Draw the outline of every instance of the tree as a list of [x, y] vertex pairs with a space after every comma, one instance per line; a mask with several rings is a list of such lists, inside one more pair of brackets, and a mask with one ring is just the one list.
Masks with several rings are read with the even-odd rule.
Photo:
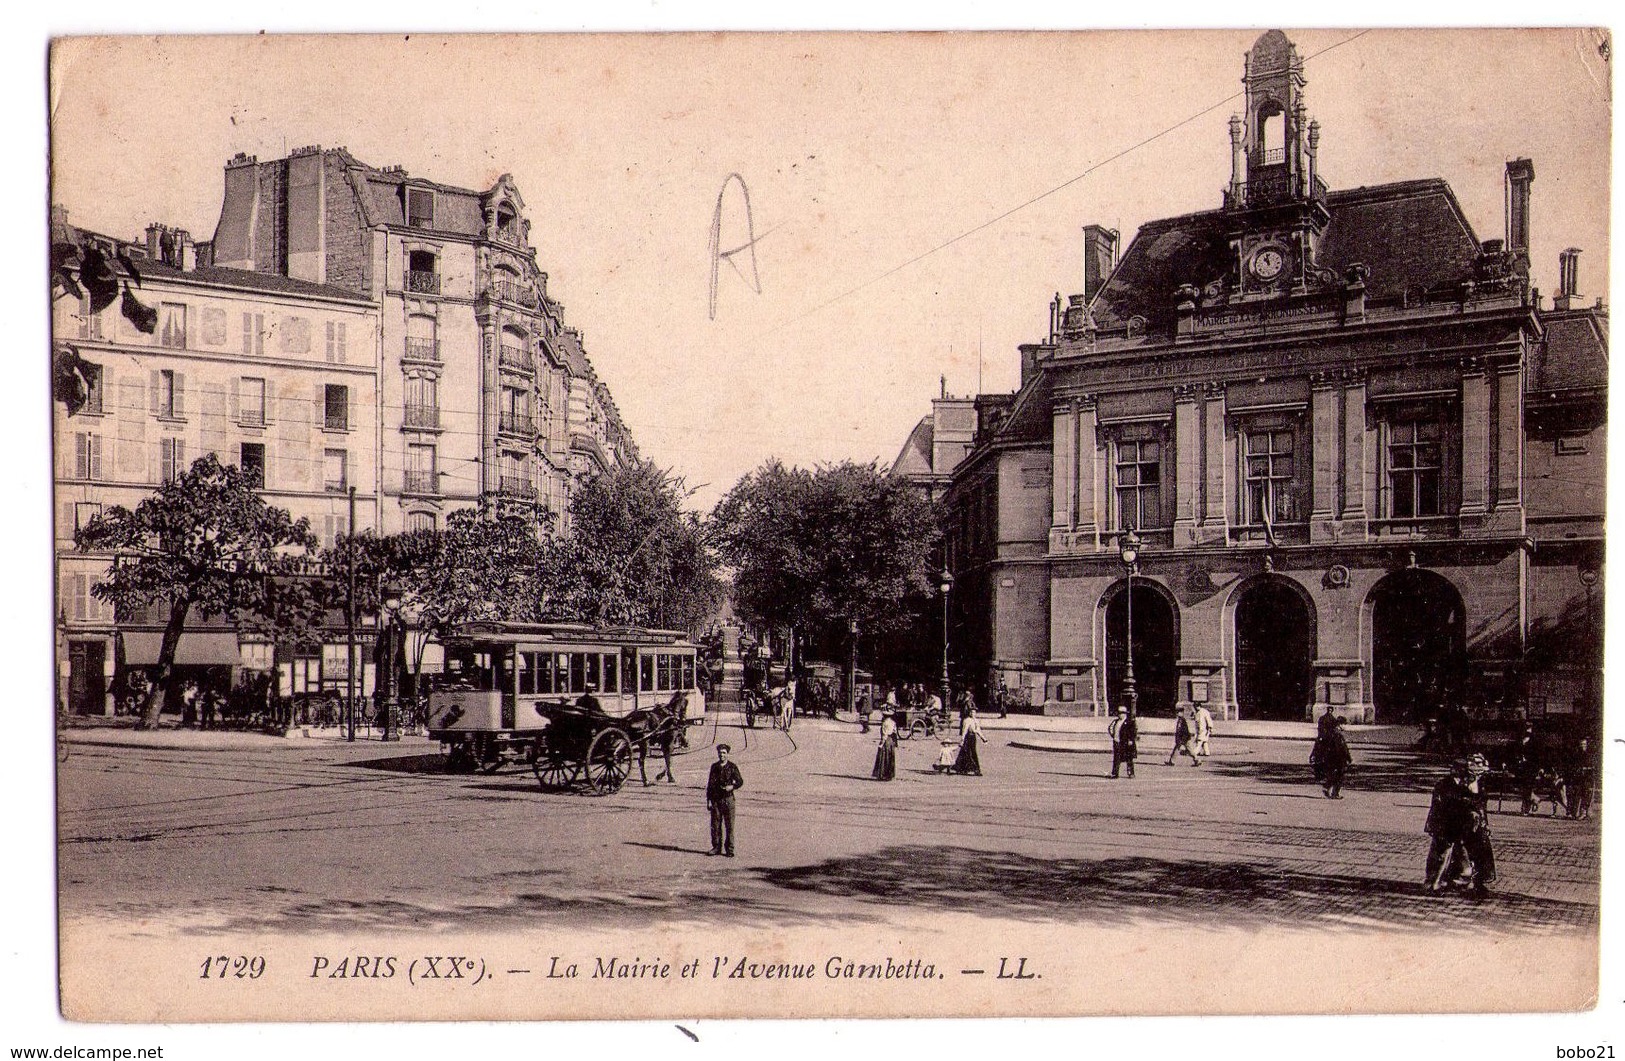
[[571, 528], [569, 538], [555, 541], [559, 552], [551, 557], [561, 592], [541, 610], [551, 617], [568, 617], [600, 625], [643, 624], [695, 631], [722, 598], [716, 560], [698, 516], [682, 508], [686, 495], [679, 480], [650, 461], [633, 461], [580, 480], [570, 503]]
[[872, 635], [897, 629], [910, 621], [906, 601], [931, 592], [930, 564], [938, 535], [937, 522], [930, 503], [904, 481], [885, 475], [877, 465], [845, 462], [808, 471], [772, 461], [741, 479], [714, 509], [709, 528], [719, 553], [734, 570], [734, 605], [747, 620], [769, 627], [790, 627], [793, 637], [808, 635], [850, 647], [853, 628]]
[[141, 728], [155, 727], [165, 696], [172, 693], [174, 656], [189, 614], [195, 610], [207, 619], [226, 614], [242, 624], [275, 615], [279, 584], [290, 581], [316, 544], [305, 519], [293, 520], [288, 511], [268, 505], [238, 467], [222, 465], [211, 452], [132, 510], [114, 505], [79, 529], [75, 543], [81, 551], [113, 552], [114, 564], [92, 592], [124, 616], [158, 604], [168, 609], [160, 646], [157, 678], [142, 709]]

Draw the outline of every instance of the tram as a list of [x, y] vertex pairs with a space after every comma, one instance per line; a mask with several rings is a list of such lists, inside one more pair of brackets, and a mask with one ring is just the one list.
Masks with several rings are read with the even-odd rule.
[[675, 706], [682, 725], [696, 725], [704, 720], [706, 705], [696, 677], [696, 646], [680, 631], [626, 627], [598, 628], [582, 624], [472, 623], [460, 625], [444, 640], [445, 672], [430, 686], [428, 735], [448, 747], [448, 771], [493, 770], [513, 758], [533, 763], [546, 745], [542, 735], [562, 713], [573, 712], [589, 689], [605, 724]]

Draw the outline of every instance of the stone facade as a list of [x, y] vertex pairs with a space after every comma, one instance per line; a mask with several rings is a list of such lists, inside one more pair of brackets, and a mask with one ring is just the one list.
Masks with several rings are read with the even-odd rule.
[[[1049, 337], [1022, 349], [1021, 389], [979, 399], [976, 444], [953, 476], [947, 539], [956, 582], [955, 635], [966, 680], [1021, 689], [1047, 712], [1097, 714], [1120, 702], [1130, 650], [1141, 708], [1155, 714], [1200, 702], [1224, 717], [1308, 719], [1328, 709], [1357, 721], [1414, 721], [1457, 699], [1482, 716], [1595, 709], [1598, 697], [1606, 372], [1606, 310], [1580, 307], [1575, 257], [1566, 251], [1563, 289], [1551, 310], [1528, 285], [1528, 220], [1534, 165], [1522, 158], [1507, 165], [1508, 230], [1504, 239], [1479, 240], [1442, 179], [1333, 192], [1316, 170], [1319, 126], [1305, 120], [1303, 68], [1290, 41], [1272, 30], [1247, 57], [1247, 117], [1232, 119], [1232, 178], [1219, 209], [1146, 223], [1118, 261], [1114, 231], [1086, 228], [1085, 295], [1052, 304]], [[1120, 550], [1139, 544], [1132, 571]]]

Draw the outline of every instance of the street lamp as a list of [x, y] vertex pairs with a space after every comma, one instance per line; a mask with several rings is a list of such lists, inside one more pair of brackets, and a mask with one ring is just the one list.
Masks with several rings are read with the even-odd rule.
[[1137, 564], [1141, 540], [1132, 529], [1120, 538], [1120, 558], [1127, 568], [1126, 606], [1126, 646], [1124, 676], [1122, 696], [1128, 710], [1137, 709], [1137, 692], [1133, 658], [1133, 611], [1132, 602], [1135, 576], [1138, 570]]
[[943, 603], [943, 644], [941, 686], [944, 703], [948, 702], [950, 677], [949, 668], [949, 596], [954, 580], [946, 566], [941, 572], [939, 585]]
[[388, 617], [383, 633], [385, 638], [385, 651], [380, 683], [384, 691], [382, 702], [384, 718], [382, 740], [387, 742], [400, 740], [399, 720], [399, 693], [396, 680], [396, 636], [399, 626], [399, 610], [402, 604], [398, 591], [390, 586], [387, 595], [381, 602]]
[[849, 620], [850, 647], [849, 664], [847, 675], [846, 707], [849, 715], [856, 712], [856, 665], [859, 625], [856, 617]]

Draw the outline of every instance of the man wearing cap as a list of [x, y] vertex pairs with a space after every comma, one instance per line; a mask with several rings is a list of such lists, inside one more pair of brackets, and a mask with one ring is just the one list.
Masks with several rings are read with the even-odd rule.
[[1463, 860], [1471, 863], [1473, 893], [1481, 898], [1495, 878], [1493, 853], [1487, 819], [1487, 797], [1484, 780], [1490, 766], [1482, 754], [1475, 754], [1452, 764], [1451, 773], [1436, 785], [1424, 829], [1432, 838], [1426, 865], [1426, 886], [1431, 893], [1439, 893], [1463, 872]]
[[711, 765], [706, 790], [707, 803], [710, 815], [711, 845], [710, 855], [734, 856], [735, 791], [742, 787], [742, 777], [738, 768], [730, 759], [731, 746], [720, 743], [717, 747], [717, 761]]

